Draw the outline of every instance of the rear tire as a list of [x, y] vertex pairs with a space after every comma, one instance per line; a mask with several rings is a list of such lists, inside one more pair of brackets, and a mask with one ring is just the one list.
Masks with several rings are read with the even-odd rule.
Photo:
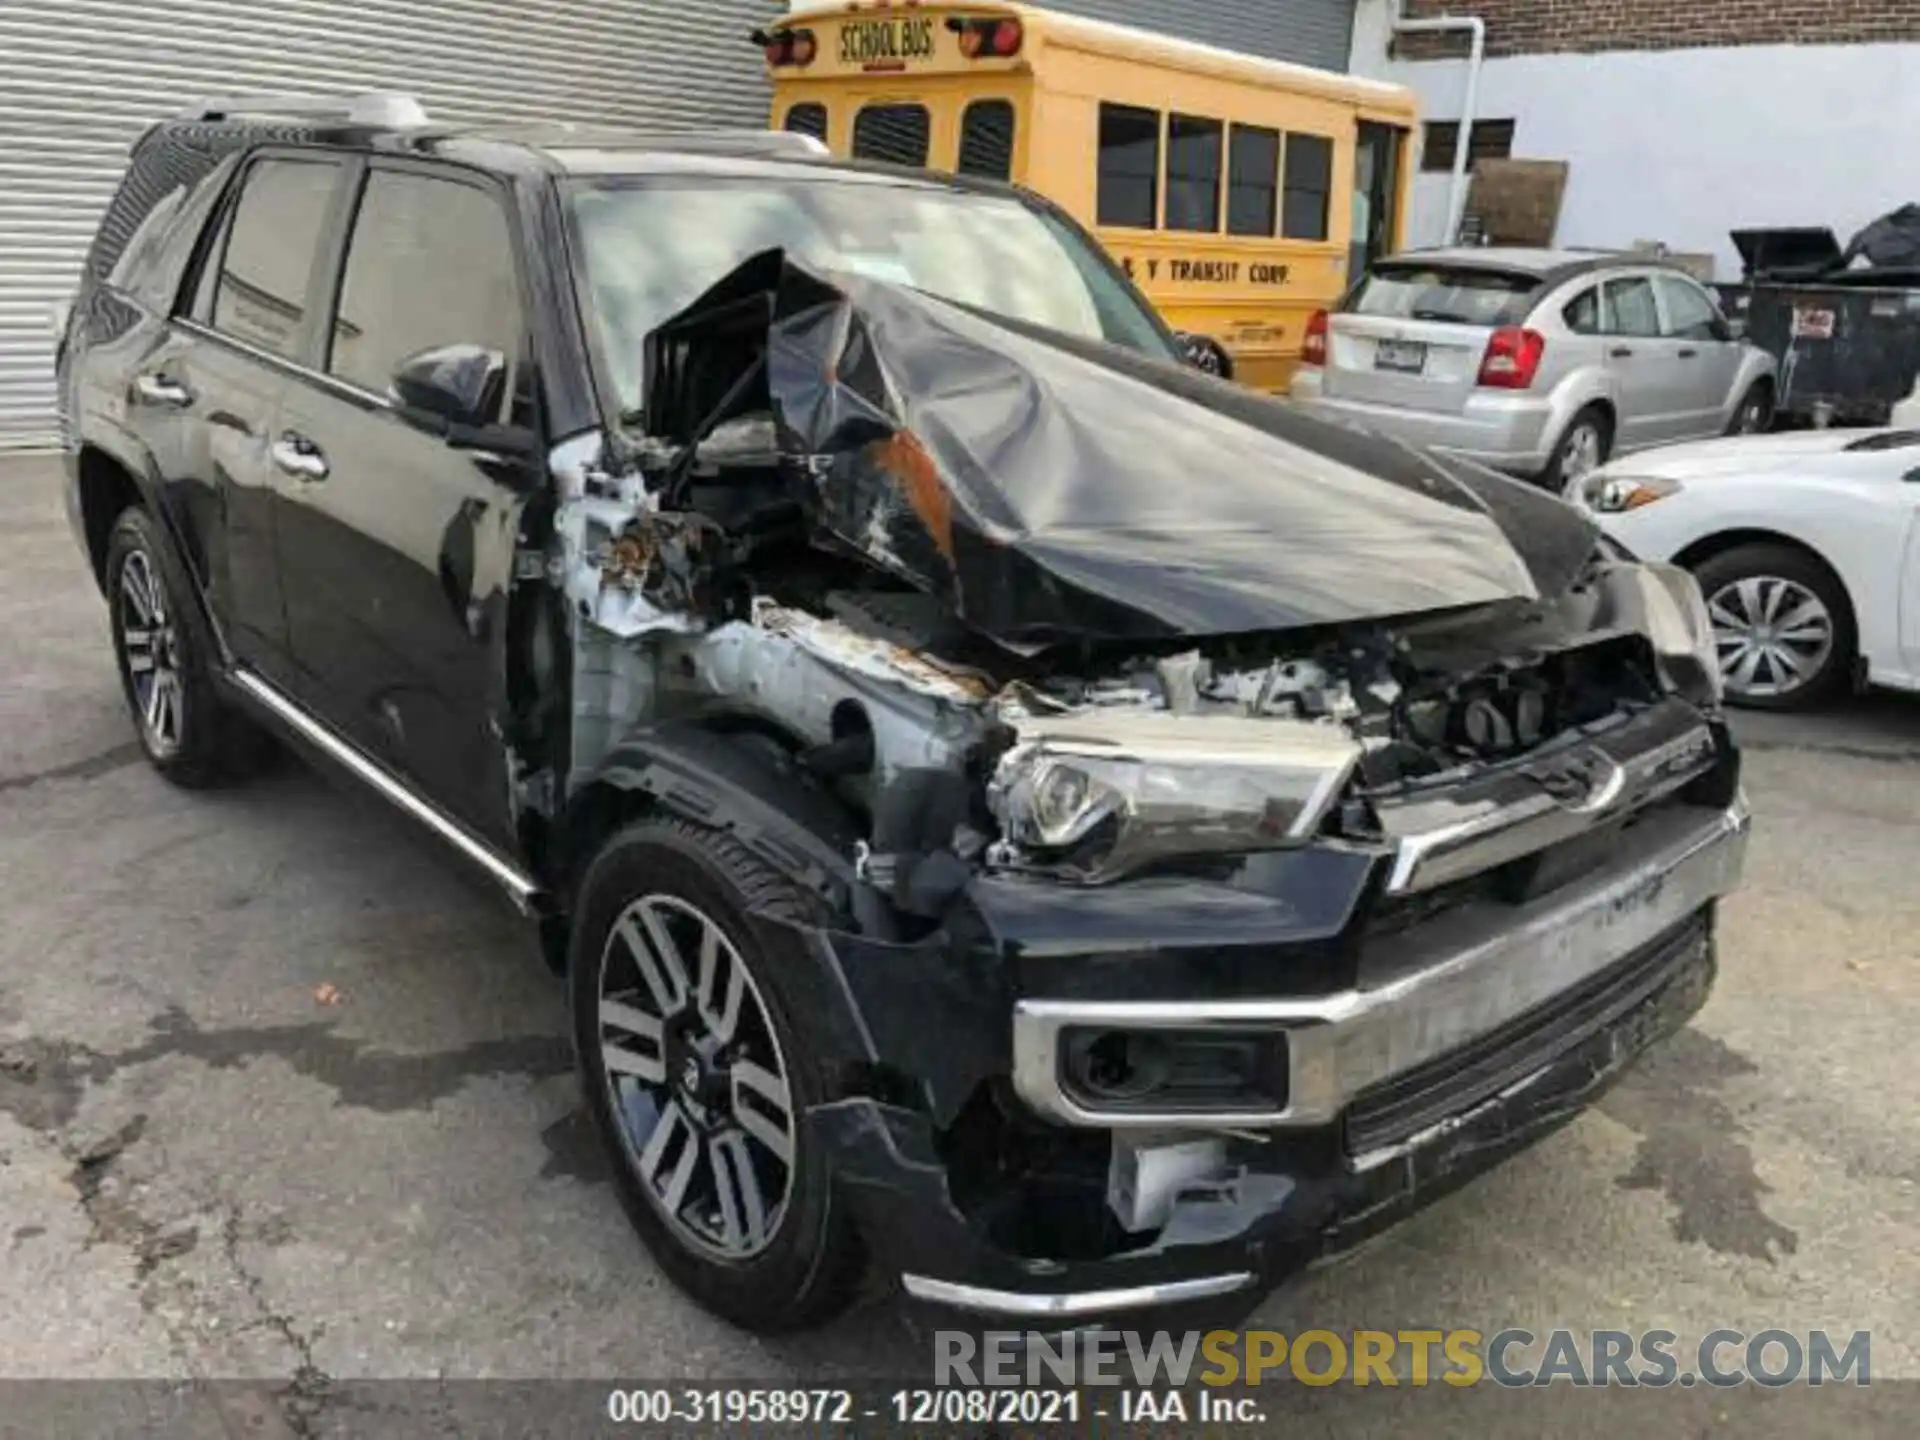
[[1745, 393], [1729, 422], [1725, 434], [1729, 436], [1764, 433], [1771, 428], [1774, 410], [1774, 393], [1772, 383], [1763, 379], [1753, 383]]
[[1777, 544], [1741, 545], [1709, 558], [1694, 570], [1713, 623], [1727, 702], [1748, 708], [1783, 711], [1811, 708], [1830, 698], [1849, 678], [1857, 646], [1855, 624], [1845, 589], [1827, 566], [1805, 551]]
[[1551, 459], [1538, 478], [1540, 484], [1556, 494], [1561, 493], [1567, 484], [1604, 464], [1612, 451], [1613, 427], [1605, 410], [1597, 405], [1589, 405], [1576, 413], [1557, 443]]
[[110, 531], [104, 573], [113, 645], [123, 689], [141, 746], [153, 768], [173, 784], [192, 789], [211, 787], [250, 773], [271, 746], [266, 736], [224, 701], [216, 683], [210, 640], [192, 606], [190, 582], [174, 562], [171, 548], [150, 513], [132, 507], [121, 514]]
[[850, 1302], [864, 1265], [858, 1234], [833, 1182], [829, 1158], [811, 1141], [805, 1113], [834, 1093], [815, 1038], [822, 1028], [798, 969], [804, 962], [764, 943], [748, 917], [755, 913], [804, 922], [823, 921], [822, 905], [723, 834], [673, 818], [653, 816], [618, 832], [602, 849], [580, 885], [569, 955], [569, 985], [576, 1051], [584, 1095], [629, 1220], [669, 1280], [710, 1311], [747, 1330], [774, 1334], [823, 1323]]

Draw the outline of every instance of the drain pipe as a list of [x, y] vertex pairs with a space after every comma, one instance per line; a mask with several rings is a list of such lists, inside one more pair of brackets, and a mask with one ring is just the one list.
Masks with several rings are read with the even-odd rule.
[[1405, 17], [1405, 0], [1393, 0], [1392, 31], [1393, 35], [1432, 33], [1467, 33], [1469, 37], [1466, 78], [1453, 167], [1448, 188], [1447, 221], [1442, 243], [1456, 243], [1465, 203], [1471, 133], [1477, 107], [1478, 89], [1485, 48], [1485, 23], [1480, 17], [1444, 15], [1435, 18], [1411, 19]]

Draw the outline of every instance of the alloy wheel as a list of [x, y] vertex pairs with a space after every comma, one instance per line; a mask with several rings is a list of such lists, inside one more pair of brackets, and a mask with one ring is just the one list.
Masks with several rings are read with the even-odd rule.
[[1768, 403], [1764, 394], [1756, 392], [1748, 398], [1741, 410], [1738, 425], [1738, 434], [1749, 435], [1761, 433], [1766, 427], [1768, 416]]
[[165, 591], [145, 550], [129, 551], [119, 573], [118, 598], [121, 646], [138, 720], [147, 743], [155, 754], [164, 758], [177, 753], [183, 737], [184, 686], [179, 635], [168, 612]]
[[598, 991], [600, 1052], [611, 1108], [635, 1171], [654, 1206], [683, 1244], [725, 1261], [746, 1261], [767, 1248], [779, 1227], [793, 1188], [797, 1139], [788, 1073], [767, 1004], [739, 951], [712, 917], [676, 895], [652, 894], [630, 903], [611, 929], [602, 957]]
[[1835, 640], [1834, 619], [1826, 604], [1806, 586], [1780, 576], [1752, 575], [1728, 583], [1707, 599], [1725, 689], [1733, 696], [1782, 697], [1800, 689], [1821, 673], [1832, 653]]
[[1592, 423], [1582, 422], [1574, 427], [1565, 438], [1561, 474], [1565, 481], [1576, 481], [1584, 478], [1602, 464], [1600, 433]]

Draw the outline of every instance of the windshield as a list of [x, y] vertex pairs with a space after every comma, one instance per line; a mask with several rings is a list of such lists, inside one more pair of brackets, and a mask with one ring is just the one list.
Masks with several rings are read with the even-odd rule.
[[1540, 286], [1539, 276], [1471, 267], [1423, 266], [1379, 267], [1367, 276], [1346, 309], [1364, 315], [1487, 326], [1512, 323], [1518, 318], [1517, 307]]
[[1083, 337], [1103, 339], [1162, 359], [1180, 358], [1142, 301], [1085, 238], [1051, 213], [1013, 197], [911, 185], [817, 179], [787, 182], [597, 177], [574, 186], [570, 199], [585, 281], [584, 307], [592, 317], [622, 413], [637, 412], [642, 394], [642, 342], [648, 333], [756, 253], [778, 247], [809, 268], [858, 274], [909, 286], [995, 314]]

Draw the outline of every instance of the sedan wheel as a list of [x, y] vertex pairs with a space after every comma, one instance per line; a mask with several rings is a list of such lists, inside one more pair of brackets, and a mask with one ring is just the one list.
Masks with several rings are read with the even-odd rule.
[[1583, 479], [1602, 463], [1602, 447], [1598, 427], [1589, 420], [1575, 425], [1566, 438], [1561, 469], [1564, 481], [1571, 482]]
[[611, 1106], [638, 1176], [663, 1220], [684, 1244], [728, 1262], [749, 1259], [764, 1250], [779, 1227], [791, 1191], [795, 1150], [794, 1108], [788, 1073], [765, 1000], [740, 954], [714, 920], [680, 897], [656, 894], [633, 901], [614, 924], [602, 956], [598, 1013], [602, 1061]]
[[1826, 671], [1836, 643], [1836, 623], [1826, 603], [1809, 588], [1792, 579], [1774, 575], [1750, 575], [1723, 586], [1707, 597], [1724, 685], [1730, 698], [1786, 701]]

